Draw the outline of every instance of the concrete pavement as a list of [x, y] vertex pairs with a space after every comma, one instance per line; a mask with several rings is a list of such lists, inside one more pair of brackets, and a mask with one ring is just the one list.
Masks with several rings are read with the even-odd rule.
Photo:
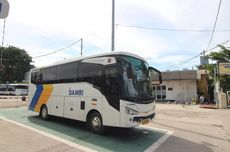
[[98, 135], [86, 130], [83, 123], [67, 119], [60, 118], [56, 117], [52, 117], [49, 121], [45, 121], [38, 118], [38, 114], [30, 111], [24, 108], [13, 108], [9, 109], [4, 109], [0, 110], [0, 118], [9, 122], [25, 127], [38, 133], [43, 133], [41, 134], [46, 135], [49, 137], [56, 137], [52, 139], [62, 139], [70, 142], [77, 145], [77, 149], [81, 146], [85, 147], [80, 149], [82, 149], [85, 151], [99, 151], [108, 152], [112, 151], [125, 152], [136, 152], [155, 149], [156, 146], [152, 146], [153, 144], [166, 134], [167, 131], [163, 130], [159, 130], [154, 128], [138, 127], [130, 129], [113, 128], [109, 128], [106, 133], [102, 135]]
[[157, 152], [162, 152], [166, 151], [181, 152], [228, 152], [230, 148], [230, 109], [203, 109], [196, 105], [185, 105], [163, 104], [158, 104], [157, 107], [158, 114], [155, 121], [150, 125], [155, 127], [162, 128], [174, 131], [174, 134], [155, 151]]
[[[230, 109], [204, 109], [199, 107], [199, 105], [158, 104], [157, 104], [157, 114], [156, 118], [153, 123], [152, 123], [147, 126], [165, 129], [174, 131], [175, 132], [154, 151], [158, 152], [164, 152], [168, 151], [173, 152], [228, 152], [230, 148]], [[5, 121], [0, 119], [0, 151], [36, 151], [81, 151], [81, 149], [74, 148], [64, 143], [48, 137], [27, 129]], [[16, 107], [25, 106], [25, 103], [20, 105], [19, 102], [15, 102]], [[126, 137], [121, 135], [123, 140]], [[11, 106], [15, 107], [11, 101]], [[108, 136], [115, 135], [110, 133]], [[94, 142], [90, 141], [88, 142], [92, 144]], [[6, 102], [4, 105], [8, 107]], [[129, 136], [130, 139], [133, 136]], [[81, 136], [82, 138], [85, 136]], [[1, 107], [1, 100], [0, 105]]]
[[5, 108], [20, 107], [25, 106], [27, 105], [27, 101], [23, 101], [21, 96], [0, 96], [0, 110], [1, 108]]
[[3, 152], [54, 152], [60, 152], [64, 151], [65, 152], [81, 152], [81, 150], [80, 150], [58, 141], [43, 135], [20, 126], [5, 121], [1, 119], [0, 120], [0, 151]]

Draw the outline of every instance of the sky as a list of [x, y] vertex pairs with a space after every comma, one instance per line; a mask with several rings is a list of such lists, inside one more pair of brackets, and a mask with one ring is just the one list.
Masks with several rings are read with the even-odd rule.
[[[216, 26], [216, 30], [209, 48], [208, 47], [218, 8], [219, 0], [124, 0], [115, 0], [115, 51], [124, 51], [134, 53], [145, 58], [150, 65], [163, 71], [165, 70], [192, 69], [199, 65], [199, 57], [185, 63], [181, 63], [197, 55], [203, 51], [214, 47], [230, 39], [230, 0], [222, 0], [218, 20]], [[29, 55], [33, 57], [33, 64], [38, 67], [48, 65], [62, 60], [80, 56], [80, 42], [66, 49], [54, 54], [42, 57], [37, 57], [63, 48], [83, 38], [83, 56], [92, 55], [111, 51], [112, 4], [112, 0], [21, 0], [8, 0], [10, 7], [9, 15], [6, 19], [6, 24], [4, 46], [15, 46], [26, 50]], [[211, 30], [208, 32], [154, 30], [152, 29], [167, 29], [190, 30]], [[3, 19], [0, 20], [0, 37], [2, 37], [3, 23]], [[224, 45], [230, 47], [229, 42]], [[146, 27], [144, 28], [136, 28], [134, 27]]]

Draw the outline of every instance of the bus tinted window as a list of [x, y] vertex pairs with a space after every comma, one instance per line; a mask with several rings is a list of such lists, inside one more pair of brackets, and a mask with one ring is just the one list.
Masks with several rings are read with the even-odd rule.
[[42, 75], [42, 79], [43, 83], [55, 82], [57, 79], [57, 67], [50, 67], [48, 68], [42, 69], [41, 71]]
[[39, 84], [42, 83], [42, 74], [38, 72], [32, 72], [31, 75], [31, 83], [35, 84]]
[[117, 67], [115, 66], [111, 67], [105, 67], [105, 77], [116, 77], [117, 75]]
[[28, 86], [26, 85], [18, 85], [16, 86], [15, 87], [15, 88], [20, 89], [28, 89]]
[[103, 72], [102, 71], [103, 66], [99, 64], [95, 64], [87, 63], [82, 62], [81, 64], [80, 62], [79, 73], [79, 78], [87, 78], [91, 77], [91, 78], [95, 77], [99, 77], [102, 76]]
[[7, 90], [7, 86], [5, 85], [1, 85], [0, 87], [0, 91], [6, 91]]
[[64, 82], [68, 81], [69, 82], [74, 82], [72, 81], [76, 80], [77, 76], [78, 66], [78, 62], [74, 62], [72, 63], [64, 64], [59, 66], [58, 69], [58, 77], [57, 75], [58, 82]]

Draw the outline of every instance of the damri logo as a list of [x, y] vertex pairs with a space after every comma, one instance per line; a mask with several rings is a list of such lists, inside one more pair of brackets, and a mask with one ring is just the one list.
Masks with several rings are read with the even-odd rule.
[[84, 90], [80, 89], [75, 89], [69, 88], [69, 95], [72, 96], [83, 96], [84, 92]]

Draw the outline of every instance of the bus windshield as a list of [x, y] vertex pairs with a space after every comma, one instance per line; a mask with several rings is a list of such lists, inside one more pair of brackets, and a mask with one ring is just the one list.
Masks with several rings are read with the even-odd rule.
[[129, 101], [138, 102], [153, 102], [153, 98], [151, 89], [150, 84], [149, 72], [148, 68], [149, 68], [148, 64], [142, 60], [132, 57], [126, 56], [122, 56], [121, 59], [122, 72], [123, 84], [122, 93], [123, 91], [123, 97], [129, 100]]

